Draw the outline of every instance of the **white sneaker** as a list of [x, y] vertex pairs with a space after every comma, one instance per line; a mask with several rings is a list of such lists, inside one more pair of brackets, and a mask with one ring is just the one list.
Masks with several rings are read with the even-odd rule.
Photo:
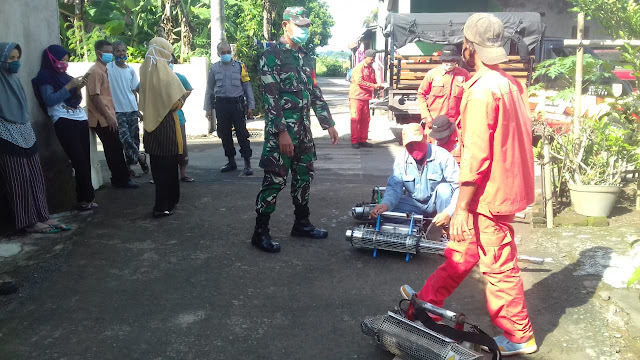
[[[530, 354], [536, 352], [538, 348], [537, 347], [534, 336], [532, 336], [526, 341], [522, 343], [515, 343], [508, 340], [504, 335], [499, 335], [501, 336], [494, 337], [500, 351], [503, 356], [509, 356], [523, 354]], [[487, 348], [483, 346], [482, 350], [489, 352]]]
[[405, 284], [406, 285], [401, 286], [400, 291], [404, 299], [410, 300], [415, 293], [416, 295], [416, 293], [410, 286]]

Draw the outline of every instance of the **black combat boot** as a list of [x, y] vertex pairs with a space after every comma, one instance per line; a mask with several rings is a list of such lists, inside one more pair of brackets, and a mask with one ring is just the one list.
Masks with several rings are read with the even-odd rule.
[[254, 172], [253, 171], [251, 167], [251, 162], [249, 157], [245, 157], [244, 160], [244, 175], [248, 176], [253, 175]]
[[316, 239], [328, 238], [328, 231], [321, 229], [317, 228], [309, 222], [309, 210], [307, 206], [301, 206], [295, 208], [295, 219], [294, 224], [291, 231], [291, 236], [298, 237], [304, 237]]
[[272, 239], [269, 233], [269, 229], [268, 225], [269, 223], [270, 215], [262, 215], [258, 214], [256, 218], [256, 223], [253, 235], [251, 241], [252, 245], [258, 248], [263, 251], [270, 253], [276, 253], [280, 251], [280, 245]]
[[237, 165], [234, 157], [228, 157], [228, 163], [219, 170], [223, 173], [233, 171], [237, 169]]

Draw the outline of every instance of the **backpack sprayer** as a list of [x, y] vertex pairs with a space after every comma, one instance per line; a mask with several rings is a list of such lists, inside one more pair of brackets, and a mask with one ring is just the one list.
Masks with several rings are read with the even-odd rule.
[[443, 254], [447, 244], [441, 240], [435, 241], [427, 239], [427, 235], [433, 226], [432, 219], [421, 215], [388, 211], [381, 214], [374, 220], [369, 217], [370, 212], [380, 203], [384, 192], [387, 188], [375, 186], [372, 191], [371, 201], [359, 203], [352, 209], [352, 215], [355, 220], [368, 223], [346, 230], [346, 240], [356, 247], [374, 249], [373, 258], [377, 257], [378, 250], [385, 250], [406, 253], [405, 262], [409, 261], [412, 254], [425, 253]]
[[[444, 236], [437, 240], [432, 240], [428, 238], [430, 232], [434, 225], [431, 218], [426, 217], [412, 213], [404, 213], [389, 211], [383, 213], [372, 219], [369, 214], [381, 201], [386, 187], [375, 186], [372, 191], [371, 201], [358, 203], [351, 209], [352, 216], [355, 220], [367, 223], [346, 230], [346, 240], [354, 247], [373, 249], [373, 257], [376, 258], [379, 250], [402, 252], [406, 253], [405, 262], [409, 262], [412, 254], [429, 253], [443, 255], [449, 239]], [[543, 264], [545, 259], [523, 255], [519, 255], [517, 260], [537, 264]]]
[[[384, 315], [367, 318], [361, 322], [361, 331], [366, 335], [374, 338], [378, 345], [402, 359], [419, 360], [483, 360], [483, 355], [479, 352], [482, 345], [493, 354], [493, 360], [502, 359], [496, 341], [478, 327], [470, 322], [464, 314], [446, 310], [420, 300], [415, 295], [409, 300], [402, 300], [395, 310]], [[413, 307], [413, 316], [417, 321], [410, 321], [405, 318], [405, 311], [401, 308], [402, 302], [410, 302]], [[429, 314], [438, 316], [453, 323], [454, 327], [437, 323], [433, 320]], [[464, 331], [466, 325], [470, 330]]]

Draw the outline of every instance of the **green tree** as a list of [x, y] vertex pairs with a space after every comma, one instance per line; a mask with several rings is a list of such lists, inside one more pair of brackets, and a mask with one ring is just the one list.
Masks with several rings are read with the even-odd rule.
[[[607, 33], [616, 39], [640, 39], [640, 1], [636, 0], [568, 0], [576, 6], [571, 11], [580, 12], [584, 12], [586, 17], [597, 21], [604, 29]], [[640, 89], [640, 47], [632, 47], [628, 45], [620, 49], [623, 54], [623, 60], [629, 64], [626, 67], [633, 69], [633, 75], [636, 76], [636, 87]]]

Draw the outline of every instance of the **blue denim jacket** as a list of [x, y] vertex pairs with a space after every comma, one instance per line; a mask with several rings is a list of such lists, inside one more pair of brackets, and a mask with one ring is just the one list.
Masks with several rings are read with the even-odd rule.
[[414, 159], [410, 156], [406, 150], [396, 158], [393, 169], [393, 174], [389, 177], [385, 193], [381, 203], [388, 205], [389, 209], [395, 208], [399, 201], [403, 193], [404, 188], [407, 192], [407, 196], [410, 196], [417, 201], [424, 204], [428, 203], [436, 187], [442, 183], [448, 183], [454, 188], [454, 193], [449, 207], [445, 210], [451, 217], [454, 213], [459, 193], [459, 167], [453, 157], [447, 150], [428, 143], [427, 158], [426, 166], [419, 172], [418, 167]]

